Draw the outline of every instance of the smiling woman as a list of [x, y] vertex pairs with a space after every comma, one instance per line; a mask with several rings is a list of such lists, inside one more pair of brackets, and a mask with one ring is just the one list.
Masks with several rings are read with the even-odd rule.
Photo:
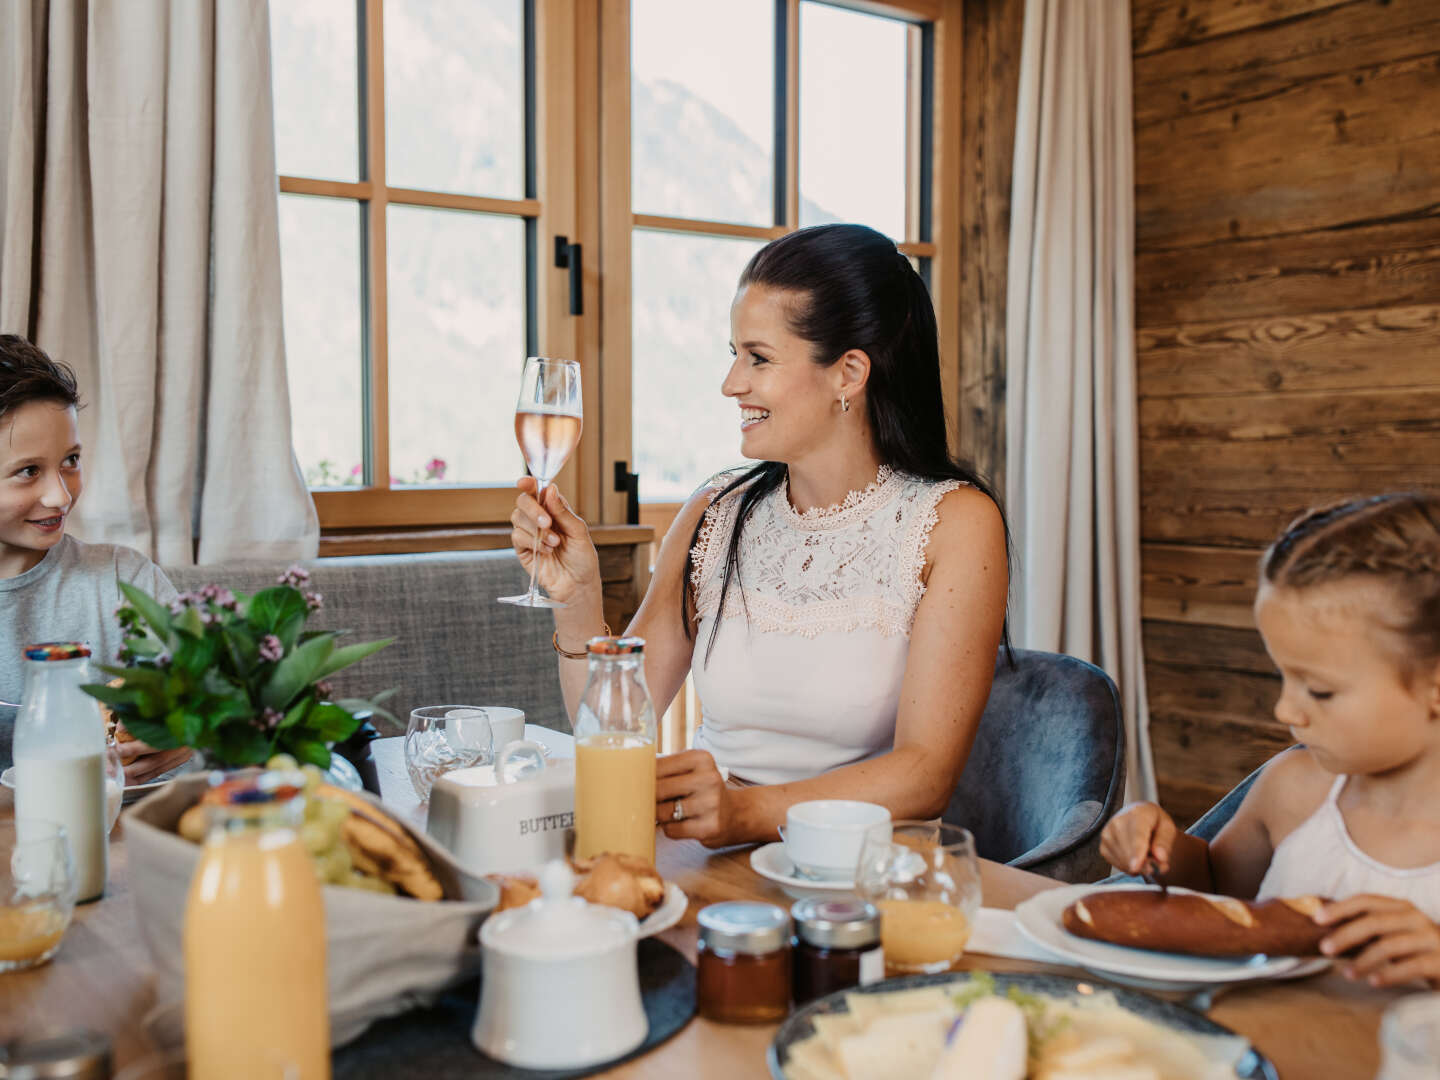
[[[17, 657], [26, 644], [54, 641], [87, 642], [98, 662], [112, 660], [123, 636], [112, 614], [121, 601], [118, 582], [135, 583], [168, 604], [176, 592], [159, 568], [138, 552], [124, 546], [84, 543], [65, 534], [66, 523], [83, 489], [82, 452], [75, 415], [81, 401], [73, 373], [22, 337], [0, 334], [0, 657]], [[0, 663], [0, 767], [10, 764], [15, 710], [3, 702], [20, 702], [23, 689], [19, 664]], [[143, 744], [129, 743], [129, 756], [146, 758], [129, 769], [130, 779], [136, 782], [176, 764], [184, 755], [151, 754]]]
[[[693, 750], [659, 759], [656, 817], [671, 837], [694, 837], [713, 845], [772, 839], [792, 803], [838, 796], [883, 804], [898, 818], [928, 818], [944, 810], [969, 753], [1003, 635], [1008, 572], [1006, 529], [997, 501], [980, 478], [948, 457], [934, 315], [926, 285], [891, 240], [862, 225], [824, 225], [788, 234], [758, 250], [743, 272], [731, 310], [732, 363], [720, 389], [737, 405], [741, 454], [759, 464], [716, 477], [688, 500], [662, 545], [651, 587], [627, 633], [647, 639], [645, 677], [662, 710], [692, 672], [704, 715]], [[601, 627], [598, 562], [584, 522], [552, 491], [537, 505], [533, 482], [525, 479], [512, 519], [514, 544], [527, 565], [537, 529], [544, 543], [537, 574], [548, 593], [570, 605], [555, 612], [562, 682], [573, 704], [584, 673], [568, 656]]]

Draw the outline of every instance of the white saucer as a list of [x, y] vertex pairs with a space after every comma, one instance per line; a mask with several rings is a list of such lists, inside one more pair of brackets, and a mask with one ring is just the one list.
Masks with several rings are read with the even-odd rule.
[[639, 937], [650, 937], [674, 926], [683, 918], [688, 908], [688, 897], [675, 883], [667, 881], [665, 896], [661, 906], [639, 923]]
[[750, 853], [750, 866], [760, 875], [779, 884], [792, 896], [812, 895], [818, 892], [853, 892], [855, 887], [852, 879], [827, 880], [800, 876], [787, 854], [783, 843], [776, 841], [757, 848]]
[[[1151, 886], [1137, 885], [1098, 886], [1091, 884], [1045, 890], [1020, 904], [1015, 910], [1017, 925], [1028, 938], [1057, 957], [1095, 973], [1152, 989], [1186, 989], [1204, 985], [1274, 978], [1289, 978], [1319, 970], [1314, 959], [1298, 957], [1270, 957], [1265, 955], [1231, 958], [1212, 958], [1151, 951], [1105, 943], [1073, 935], [1063, 928], [1063, 913], [1070, 904], [1087, 894], [1108, 889], [1147, 889]], [[1321, 959], [1320, 968], [1329, 962]]]

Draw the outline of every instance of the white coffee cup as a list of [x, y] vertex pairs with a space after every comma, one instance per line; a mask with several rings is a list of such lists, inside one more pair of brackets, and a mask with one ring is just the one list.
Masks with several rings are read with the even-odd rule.
[[490, 706], [485, 708], [491, 725], [493, 754], [497, 756], [509, 743], [523, 739], [526, 720], [526, 714], [522, 709]]
[[880, 805], [852, 800], [815, 800], [795, 804], [788, 809], [786, 826], [780, 830], [787, 856], [800, 876], [826, 880], [849, 880], [853, 878], [863, 842], [873, 830], [887, 840], [891, 837], [891, 819], [889, 810]]

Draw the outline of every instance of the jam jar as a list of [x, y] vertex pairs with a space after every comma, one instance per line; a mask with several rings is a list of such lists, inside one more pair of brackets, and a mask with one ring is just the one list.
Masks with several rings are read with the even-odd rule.
[[797, 1006], [838, 991], [879, 981], [885, 976], [880, 927], [880, 911], [872, 904], [855, 898], [833, 899], [811, 897], [796, 901], [791, 910], [795, 931], [793, 962], [793, 997]]
[[790, 918], [781, 908], [762, 902], [730, 901], [710, 905], [700, 911], [697, 974], [699, 1015], [714, 1021], [737, 1023], [774, 1022], [784, 1018], [789, 1009], [791, 986]]

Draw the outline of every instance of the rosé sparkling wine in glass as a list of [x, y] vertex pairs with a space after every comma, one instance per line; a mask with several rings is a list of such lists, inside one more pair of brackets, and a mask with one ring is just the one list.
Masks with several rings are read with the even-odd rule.
[[[530, 471], [537, 483], [536, 499], [543, 501], [544, 490], [556, 477], [578, 444], [582, 427], [582, 401], [579, 365], [573, 361], [532, 357], [526, 361], [515, 412], [515, 434]], [[536, 576], [541, 557], [540, 532], [537, 528], [532, 549], [529, 589], [523, 594], [498, 598], [499, 602], [534, 608], [557, 608], [565, 605], [539, 593], [536, 587]]]

